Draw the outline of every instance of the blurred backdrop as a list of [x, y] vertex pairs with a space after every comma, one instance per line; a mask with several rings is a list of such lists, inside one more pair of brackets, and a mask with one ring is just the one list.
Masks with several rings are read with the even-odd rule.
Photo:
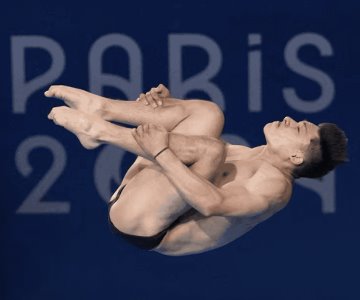
[[[359, 85], [360, 81], [359, 6], [356, 1], [212, 1], [104, 1], [93, 3], [70, 1], [53, 2], [36, 0], [4, 2], [0, 12], [0, 76], [1, 188], [0, 215], [0, 300], [124, 299], [128, 300], [159, 299], [360, 299], [359, 289], [359, 197], [357, 193], [359, 162]], [[48, 120], [47, 115], [52, 107], [62, 105], [61, 101], [44, 97], [43, 93], [50, 84], [63, 84], [82, 88], [111, 98], [131, 99], [161, 82], [167, 85], [174, 96], [185, 98], [197, 97], [217, 102], [225, 112], [226, 121], [223, 138], [230, 142], [254, 146], [264, 143], [262, 128], [266, 122], [282, 119], [286, 115], [319, 123], [326, 121], [338, 123], [348, 134], [350, 162], [320, 180], [298, 180], [293, 197], [287, 208], [228, 246], [203, 254], [184, 257], [167, 257], [156, 253], [140, 251], [114, 237], [108, 229], [106, 203], [134, 158], [131, 154], [107, 145], [92, 151], [84, 150], [74, 136]]]

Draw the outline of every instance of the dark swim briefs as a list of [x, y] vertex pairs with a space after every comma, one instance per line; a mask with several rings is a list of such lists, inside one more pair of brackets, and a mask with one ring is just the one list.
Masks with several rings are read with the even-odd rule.
[[[122, 232], [115, 227], [110, 218], [110, 216], [108, 213], [108, 219], [110, 227], [114, 234], [121, 237], [131, 244], [139, 248], [146, 250], [150, 250], [158, 246], [170, 228], [171, 229], [178, 222], [179, 218], [175, 221], [169, 226], [157, 234], [152, 236], [140, 236], [128, 234]], [[122, 191], [125, 187], [124, 185], [119, 191], [116, 196], [114, 200], [113, 200], [108, 203], [109, 213], [112, 206], [119, 198]]]

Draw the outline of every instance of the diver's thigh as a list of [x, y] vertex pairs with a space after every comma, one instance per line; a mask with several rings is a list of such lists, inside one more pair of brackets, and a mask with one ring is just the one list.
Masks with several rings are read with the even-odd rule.
[[111, 208], [110, 213], [110, 217], [114, 225], [120, 230], [130, 234], [139, 235], [149, 235], [156, 234], [165, 228], [175, 220], [180, 215], [189, 209], [188, 205], [181, 197], [175, 188], [171, 183], [166, 176], [162, 174], [158, 167], [154, 166], [150, 166], [143, 169], [130, 180], [120, 194], [118, 199]]
[[119, 191], [121, 190], [123, 186], [130, 182], [139, 172], [145, 168], [154, 164], [154, 163], [140, 156], [138, 156], [130, 167], [125, 174], [119, 186], [112, 195], [110, 199], [110, 201], [111, 201], [115, 200], [118, 195]]

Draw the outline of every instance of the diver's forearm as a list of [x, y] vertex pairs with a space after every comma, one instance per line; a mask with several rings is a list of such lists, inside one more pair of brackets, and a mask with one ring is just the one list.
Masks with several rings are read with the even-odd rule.
[[207, 180], [197, 175], [181, 162], [181, 161], [169, 148], [156, 158], [157, 163], [161, 166], [164, 175], [166, 175], [176, 188], [185, 201], [191, 206], [205, 216], [208, 215], [212, 207], [218, 205], [222, 200], [222, 196], [216, 186], [215, 186]]

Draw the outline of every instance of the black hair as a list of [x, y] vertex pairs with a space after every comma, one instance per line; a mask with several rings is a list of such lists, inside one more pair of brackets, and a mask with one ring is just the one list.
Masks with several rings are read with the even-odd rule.
[[294, 169], [293, 174], [295, 178], [305, 177], [310, 178], [316, 178], [324, 176], [338, 165], [347, 161], [348, 161], [347, 154], [347, 142], [348, 140], [344, 132], [336, 124], [330, 123], [322, 123], [318, 125], [319, 127], [319, 139], [312, 140], [308, 151], [303, 163]]

